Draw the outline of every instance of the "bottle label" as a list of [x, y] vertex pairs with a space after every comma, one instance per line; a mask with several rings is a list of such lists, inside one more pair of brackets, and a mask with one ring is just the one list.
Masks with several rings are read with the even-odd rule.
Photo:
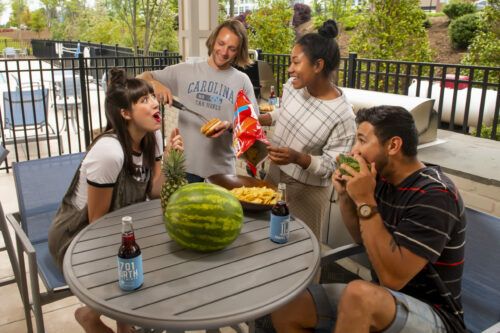
[[288, 241], [289, 237], [289, 227], [290, 215], [284, 216], [277, 216], [271, 213], [270, 232], [270, 237], [272, 241], [279, 243], [284, 243]]
[[130, 259], [126, 259], [118, 257], [118, 267], [119, 283], [120, 287], [124, 290], [134, 290], [140, 287], [143, 283], [143, 276], [142, 257], [142, 253], [138, 256]]
[[268, 100], [268, 104], [271, 105], [276, 105], [277, 102], [275, 97], [269, 97]]

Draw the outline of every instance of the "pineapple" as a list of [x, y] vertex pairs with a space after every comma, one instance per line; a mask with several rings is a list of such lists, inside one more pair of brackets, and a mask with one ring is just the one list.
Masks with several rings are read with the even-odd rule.
[[169, 150], [169, 156], [164, 155], [163, 158], [162, 168], [162, 172], [167, 179], [162, 186], [161, 193], [161, 205], [164, 214], [169, 199], [172, 194], [181, 187], [188, 183], [184, 176], [186, 176], [185, 159], [183, 152], [175, 150]]

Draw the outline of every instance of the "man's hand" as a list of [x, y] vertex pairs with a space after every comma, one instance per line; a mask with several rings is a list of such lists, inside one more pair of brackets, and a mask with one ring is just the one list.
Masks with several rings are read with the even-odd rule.
[[183, 144], [183, 140], [180, 134], [179, 128], [175, 128], [171, 133], [170, 139], [168, 143], [165, 148], [164, 154], [169, 157], [169, 152], [171, 149], [176, 150], [183, 151], [184, 149]]
[[170, 106], [172, 106], [173, 97], [170, 89], [166, 87], [158, 81], [154, 80], [153, 79], [150, 83], [152, 84], [156, 97], [159, 102], [164, 105], [167, 104]]
[[228, 121], [222, 121], [215, 129], [215, 133], [208, 137], [211, 138], [216, 138], [220, 136], [225, 132], [231, 127], [231, 123]]
[[346, 182], [341, 172], [340, 172], [337, 168], [332, 175], [332, 182], [335, 189], [335, 190], [339, 196], [346, 195], [347, 195], [346, 186]]
[[341, 167], [351, 175], [342, 175], [341, 177], [346, 183], [345, 188], [347, 192], [356, 205], [360, 205], [362, 203], [375, 204], [374, 193], [376, 185], [376, 177], [377, 173], [375, 168], [375, 164], [373, 161], [369, 170], [367, 164], [362, 155], [356, 155], [355, 157], [360, 166], [360, 171], [358, 172], [346, 164], [342, 164]]

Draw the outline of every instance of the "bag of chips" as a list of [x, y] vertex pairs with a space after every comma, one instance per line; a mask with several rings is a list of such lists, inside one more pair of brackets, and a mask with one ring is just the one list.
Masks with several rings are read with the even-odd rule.
[[267, 147], [270, 143], [267, 138], [258, 120], [258, 118], [252, 104], [242, 89], [240, 90], [237, 97], [233, 127], [233, 144], [238, 158], [243, 158], [255, 176], [257, 171], [258, 166], [264, 162], [268, 154]]

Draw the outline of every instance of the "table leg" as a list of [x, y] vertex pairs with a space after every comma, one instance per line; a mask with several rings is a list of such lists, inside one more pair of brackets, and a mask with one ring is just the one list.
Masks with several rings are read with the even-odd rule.
[[248, 326], [248, 333], [255, 333], [255, 321], [253, 320], [251, 320], [247, 322]]

